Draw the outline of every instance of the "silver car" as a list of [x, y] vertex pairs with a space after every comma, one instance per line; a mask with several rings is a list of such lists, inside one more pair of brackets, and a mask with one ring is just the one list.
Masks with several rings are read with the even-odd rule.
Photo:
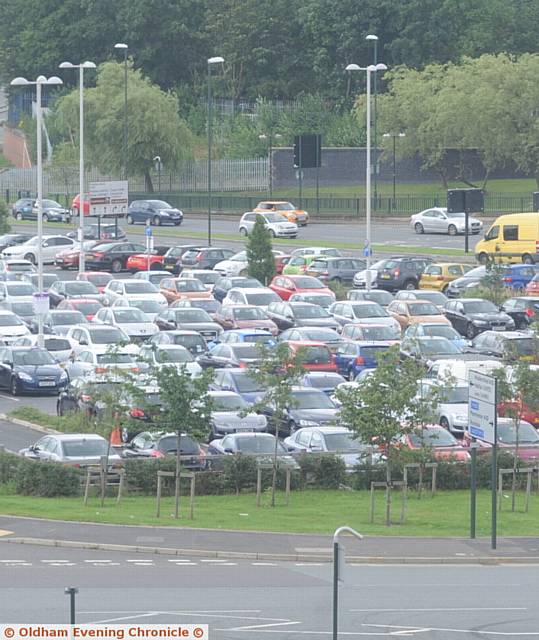
[[[430, 233], [440, 233], [452, 235], [462, 234], [466, 231], [465, 213], [461, 212], [457, 212], [449, 213], [446, 208], [431, 208], [411, 216], [410, 223], [411, 226], [417, 234]], [[483, 223], [476, 218], [469, 217], [469, 233], [474, 234], [479, 234], [483, 227]]]
[[44, 436], [33, 445], [19, 451], [19, 455], [36, 460], [62, 463], [79, 467], [98, 464], [103, 456], [108, 456], [109, 465], [117, 466], [121, 461], [121, 457], [111, 448], [103, 437], [96, 434], [88, 433], [86, 434], [61, 434]]
[[274, 238], [279, 237], [292, 238], [296, 238], [298, 233], [298, 225], [288, 221], [286, 217], [278, 213], [273, 212], [267, 213], [246, 212], [242, 217], [239, 224], [239, 231], [243, 236], [247, 236], [252, 232], [257, 218], [262, 218], [265, 227]]

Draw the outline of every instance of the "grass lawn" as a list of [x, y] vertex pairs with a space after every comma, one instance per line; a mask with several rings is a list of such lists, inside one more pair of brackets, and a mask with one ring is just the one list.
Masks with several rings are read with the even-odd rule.
[[[103, 509], [96, 498], [91, 499], [87, 507], [83, 505], [82, 498], [38, 498], [0, 493], [0, 513], [5, 514], [104, 523], [174, 526], [297, 533], [330, 534], [339, 526], [346, 524], [365, 534], [377, 535], [429, 536], [442, 537], [467, 536], [469, 532], [469, 493], [461, 491], [438, 493], [434, 498], [424, 497], [419, 501], [412, 493], [408, 499], [406, 524], [387, 527], [383, 524], [384, 510], [383, 493], [377, 494], [377, 515], [375, 524], [369, 524], [369, 493], [364, 492], [310, 490], [292, 493], [289, 507], [285, 506], [283, 494], [278, 495], [278, 506], [272, 509], [269, 505], [269, 496], [264, 495], [264, 506], [257, 508], [255, 494], [243, 494], [239, 496], [200, 496], [195, 499], [195, 520], [182, 519], [176, 522], [172, 517], [173, 503], [171, 498], [163, 499], [161, 519], [155, 518], [155, 499], [151, 497], [127, 497], [117, 506], [113, 498], [108, 498]], [[502, 511], [498, 516], [499, 536], [539, 536], [539, 500], [535, 496], [531, 499], [529, 513]], [[490, 492], [481, 490], [478, 495], [477, 536], [488, 536], [490, 531]], [[400, 512], [400, 498], [394, 493], [394, 520], [398, 519]], [[518, 507], [523, 510], [523, 497], [519, 495]], [[183, 498], [183, 509], [186, 514], [187, 500]]]

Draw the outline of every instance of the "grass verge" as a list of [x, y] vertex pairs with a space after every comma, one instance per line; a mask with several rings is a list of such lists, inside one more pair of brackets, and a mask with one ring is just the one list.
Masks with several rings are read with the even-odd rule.
[[[155, 517], [155, 499], [151, 497], [127, 497], [117, 506], [114, 498], [108, 498], [103, 508], [96, 498], [91, 498], [87, 507], [83, 505], [82, 498], [37, 498], [11, 494], [0, 487], [0, 510], [1, 514], [101, 523], [173, 526], [294, 533], [329, 534], [344, 523], [368, 535], [440, 537], [468, 536], [469, 532], [469, 493], [464, 491], [440, 492], [434, 498], [424, 497], [420, 500], [412, 493], [408, 499], [406, 524], [387, 527], [383, 524], [384, 503], [382, 494], [377, 496], [377, 510], [375, 524], [369, 523], [369, 492], [361, 492], [312, 490], [292, 493], [289, 507], [284, 506], [284, 496], [279, 494], [276, 508], [269, 507], [269, 496], [264, 494], [262, 507], [256, 508], [256, 496], [251, 494], [197, 497], [195, 503], [195, 520], [173, 520], [173, 499], [163, 499], [161, 519]], [[498, 517], [499, 536], [537, 536], [539, 532], [539, 500], [532, 498], [529, 513], [523, 513], [523, 495], [518, 495], [518, 512], [502, 511]], [[490, 532], [490, 492], [478, 491], [477, 516], [477, 536], [488, 536]], [[399, 519], [400, 501], [396, 492], [394, 498], [394, 520]], [[186, 514], [187, 501], [183, 496], [183, 507]]]

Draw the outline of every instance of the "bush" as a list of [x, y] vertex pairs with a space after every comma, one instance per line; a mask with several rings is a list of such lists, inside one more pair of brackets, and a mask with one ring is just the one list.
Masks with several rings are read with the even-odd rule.
[[302, 481], [304, 485], [311, 485], [317, 488], [328, 489], [338, 489], [340, 485], [345, 484], [347, 478], [346, 467], [344, 462], [341, 457], [334, 455], [326, 455], [306, 454], [300, 456], [298, 460], [301, 470]]
[[17, 494], [45, 497], [68, 496], [75, 496], [80, 494], [81, 482], [81, 470], [56, 463], [39, 462], [22, 458], [15, 468], [14, 481], [15, 490]]
[[14, 481], [18, 466], [19, 466], [23, 459], [18, 456], [10, 453], [0, 452], [0, 484], [7, 484]]

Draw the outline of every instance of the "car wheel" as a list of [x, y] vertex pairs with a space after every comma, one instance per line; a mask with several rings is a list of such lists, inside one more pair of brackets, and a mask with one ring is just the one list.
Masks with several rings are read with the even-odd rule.
[[153, 221], [154, 226], [159, 226], [161, 225], [161, 221], [160, 217], [156, 216], [154, 216]]
[[525, 330], [529, 328], [529, 323], [524, 319], [520, 319], [515, 322], [517, 331], [518, 330]]
[[405, 282], [404, 287], [405, 290], [415, 290], [417, 287], [416, 283], [412, 280], [409, 280]]
[[523, 264], [531, 265], [535, 264], [534, 263], [532, 256], [529, 254], [525, 254], [522, 256], [522, 260]]
[[288, 424], [289, 434], [290, 435], [294, 434], [296, 431], [298, 427], [294, 420], [290, 420]]
[[441, 417], [440, 422], [440, 426], [441, 426], [445, 429], [450, 432], [451, 431], [450, 428], [449, 423], [446, 417]]
[[112, 261], [111, 267], [111, 271], [114, 273], [119, 273], [122, 269], [122, 264], [121, 260], [117, 259], [116, 259]]
[[342, 281], [340, 277], [339, 278], [338, 276], [331, 279], [331, 282], [333, 282], [337, 284], [341, 284]]
[[240, 231], [240, 235], [247, 237], [248, 235], [247, 229], [243, 227], [238, 231]]
[[275, 238], [277, 237], [276, 233], [272, 228], [270, 231], [272, 238], [276, 239]]
[[449, 288], [449, 285], [445, 285], [442, 289], [442, 293], [445, 295], [447, 295], [447, 292]]
[[29, 261], [33, 264], [36, 265], [37, 261], [35, 255], [31, 253], [24, 255], [24, 259]]
[[468, 323], [467, 327], [466, 328], [466, 336], [470, 341], [474, 338], [476, 334], [476, 330], [472, 323]]
[[457, 230], [456, 226], [451, 224], [448, 228], [448, 234], [451, 236], [456, 236], [457, 234]]
[[181, 225], [181, 221], [177, 221], [179, 222], [175, 222], [174, 225], [175, 226], [179, 226]]
[[128, 225], [133, 225], [134, 223], [134, 221], [131, 215], [127, 215], [126, 220]]
[[15, 396], [19, 395], [20, 391], [19, 385], [18, 381], [16, 377], [12, 377], [10, 385], [10, 391], [13, 396]]
[[[161, 265], [158, 263], [154, 263], [150, 265], [150, 271], [156, 271], [161, 270]], [[135, 270], [134, 274], [136, 272]]]
[[353, 381], [355, 376], [354, 375], [352, 367], [351, 366], [348, 370], [347, 378], [349, 381]]
[[488, 255], [485, 253], [480, 253], [478, 257], [478, 262], [482, 265], [487, 265], [489, 261]]
[[45, 223], [47, 223], [49, 219], [48, 214], [44, 213], [42, 215], [42, 221]]
[[414, 225], [414, 229], [416, 233], [417, 234], [424, 234], [424, 228], [422, 224], [421, 223], [417, 223]]
[[247, 277], [249, 274], [247, 269], [244, 269], [240, 271], [239, 276], [242, 277]]
[[21, 221], [23, 220], [23, 216], [22, 212], [17, 212], [16, 217], [15, 215], [16, 220]]

